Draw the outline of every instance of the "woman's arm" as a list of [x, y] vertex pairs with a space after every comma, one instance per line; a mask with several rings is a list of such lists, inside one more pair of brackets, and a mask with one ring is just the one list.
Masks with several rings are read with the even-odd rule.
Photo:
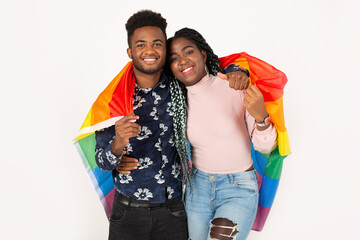
[[255, 85], [252, 85], [245, 91], [244, 98], [245, 109], [246, 107], [245, 117], [249, 132], [249, 134], [255, 150], [266, 154], [271, 152], [276, 146], [277, 142], [277, 133], [274, 125], [270, 122], [270, 118], [266, 110], [262, 93], [260, 91]]

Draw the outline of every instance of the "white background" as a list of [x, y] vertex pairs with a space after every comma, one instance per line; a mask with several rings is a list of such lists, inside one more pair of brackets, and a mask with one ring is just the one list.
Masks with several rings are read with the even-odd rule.
[[133, 13], [141, 9], [151, 9], [162, 13], [168, 22], [168, 35], [185, 26], [194, 28], [201, 32], [219, 56], [244, 51], [270, 63], [287, 74], [289, 81], [285, 89], [284, 101], [286, 124], [289, 132], [292, 154], [285, 160], [283, 173], [276, 199], [268, 220], [262, 233], [252, 232], [248, 239], [255, 240], [266, 239], [283, 240], [318, 239], [359, 239], [360, 198], [358, 189], [360, 164], [359, 149], [360, 126], [359, 101], [360, 10], [358, 1], [332, 0], [224, 1], [142, 1], [40, 0], [36, 1], [0, 0], [0, 62], [1, 160], [0, 239], [43, 239], [92, 240], [107, 239], [108, 223], [105, 214], [83, 165], [72, 143], [91, 105], [97, 96], [129, 60], [126, 54], [127, 45], [124, 24]]

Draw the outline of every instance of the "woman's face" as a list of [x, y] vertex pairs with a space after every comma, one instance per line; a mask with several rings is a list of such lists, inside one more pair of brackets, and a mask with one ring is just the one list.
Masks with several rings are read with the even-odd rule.
[[173, 40], [170, 47], [169, 56], [170, 66], [173, 73], [175, 77], [187, 86], [191, 86], [195, 84], [201, 80], [207, 73], [205, 69], [206, 56], [206, 52], [204, 50], [200, 51], [194, 43], [184, 38], [178, 38]]

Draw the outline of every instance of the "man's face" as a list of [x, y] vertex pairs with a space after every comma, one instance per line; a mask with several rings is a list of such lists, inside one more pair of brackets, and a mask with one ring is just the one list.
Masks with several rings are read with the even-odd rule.
[[165, 63], [166, 57], [166, 41], [164, 33], [162, 32], [160, 28], [152, 26], [147, 26], [136, 29], [131, 37], [130, 46], [127, 50], [128, 55], [133, 61], [134, 68], [143, 73], [148, 74], [154, 74], [159, 72], [163, 67]]

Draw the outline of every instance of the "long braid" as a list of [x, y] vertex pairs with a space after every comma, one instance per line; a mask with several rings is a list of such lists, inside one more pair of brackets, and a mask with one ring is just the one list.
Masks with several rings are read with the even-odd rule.
[[[168, 60], [164, 70], [170, 80], [170, 89], [173, 106], [173, 110], [174, 114], [173, 118], [174, 124], [174, 133], [176, 141], [176, 147], [180, 157], [180, 161], [183, 169], [183, 178], [184, 182], [188, 182], [190, 185], [191, 192], [193, 188], [192, 183], [193, 174], [188, 158], [189, 148], [188, 150], [186, 131], [186, 125], [187, 113], [186, 109], [187, 101], [186, 99], [187, 91], [183, 83], [176, 79], [176, 78], [172, 73], [170, 69], [169, 61]], [[213, 51], [201, 34], [195, 30], [188, 28], [183, 28], [176, 32], [174, 36], [167, 41], [167, 46], [170, 47], [171, 43], [174, 39], [180, 38], [184, 38], [195, 43], [199, 50], [204, 50], [207, 56], [206, 65], [207, 69], [210, 74], [215, 75], [219, 72], [223, 72], [219, 65], [219, 60], [217, 55]], [[168, 52], [170, 52], [168, 48]]]
[[181, 86], [180, 82], [176, 80], [172, 80], [170, 83], [170, 91], [172, 102], [172, 109], [174, 114], [173, 118], [173, 122], [175, 141], [176, 146], [183, 172], [183, 182], [185, 183], [191, 181], [190, 172], [190, 164], [188, 158], [188, 153], [189, 151], [187, 143], [186, 132], [186, 101], [185, 97], [184, 90]]

